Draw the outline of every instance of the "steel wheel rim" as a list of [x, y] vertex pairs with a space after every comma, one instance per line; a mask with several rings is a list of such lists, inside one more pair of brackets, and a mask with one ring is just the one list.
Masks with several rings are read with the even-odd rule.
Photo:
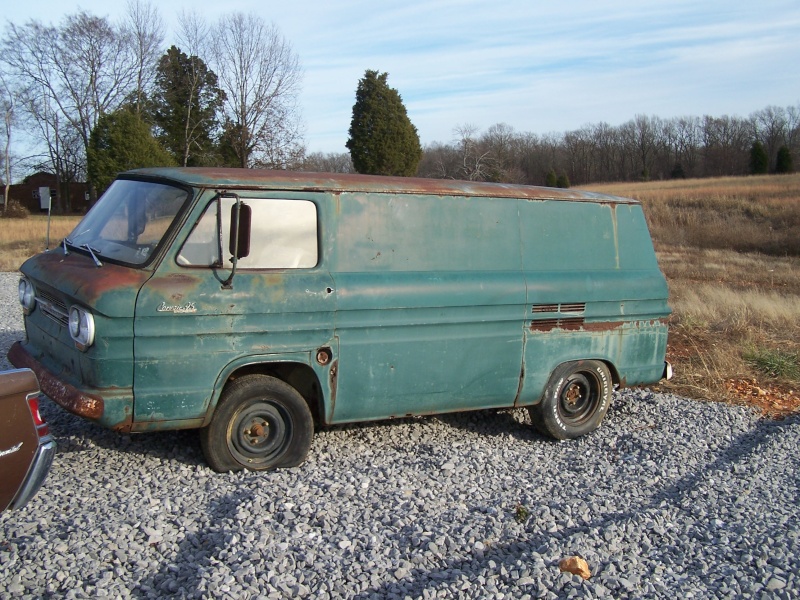
[[292, 428], [290, 417], [282, 407], [268, 401], [263, 401], [252, 404], [240, 411], [233, 420], [228, 439], [228, 446], [235, 459], [241, 463], [251, 465], [257, 465], [271, 462], [284, 451], [291, 437]]
[[597, 409], [600, 397], [597, 379], [590, 374], [582, 373], [574, 373], [567, 378], [559, 392], [558, 407], [559, 415], [569, 425], [579, 425], [591, 417]]

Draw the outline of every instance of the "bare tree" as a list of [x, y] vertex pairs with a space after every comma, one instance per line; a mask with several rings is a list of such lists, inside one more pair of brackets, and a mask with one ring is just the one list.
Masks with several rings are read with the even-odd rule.
[[82, 143], [84, 161], [91, 131], [102, 114], [116, 109], [136, 87], [138, 70], [130, 35], [121, 27], [113, 25], [105, 18], [96, 17], [86, 12], [65, 16], [59, 27], [46, 26], [37, 21], [30, 21], [22, 27], [9, 23], [2, 45], [2, 58], [10, 67], [18, 81], [26, 81], [26, 89], [34, 90], [57, 115], [61, 125], [73, 127]]
[[52, 172], [56, 177], [56, 185], [59, 192], [56, 197], [56, 212], [70, 212], [73, 207], [69, 184], [79, 181], [85, 181], [86, 171], [86, 164], [83, 145], [77, 130], [67, 121], [55, 105], [47, 90], [34, 86], [29, 86], [21, 92], [23, 110], [27, 116], [28, 129], [45, 144], [46, 159], [31, 157], [36, 159], [31, 165], [36, 169]]
[[124, 34], [129, 37], [136, 63], [136, 82], [135, 95], [133, 103], [137, 114], [141, 114], [144, 109], [144, 103], [155, 77], [155, 68], [162, 48], [165, 32], [162, 17], [155, 6], [143, 0], [127, 0], [127, 19], [123, 27]]
[[233, 13], [222, 18], [215, 29], [213, 37], [213, 52], [216, 72], [219, 78], [220, 86], [226, 94], [226, 112], [229, 138], [241, 167], [261, 166], [285, 167], [295, 159], [302, 144], [302, 135], [297, 103], [302, 74], [298, 56], [274, 24], [267, 24], [259, 17], [253, 14]]
[[481, 145], [489, 151], [494, 160], [493, 170], [489, 177], [493, 181], [502, 181], [512, 183], [520, 183], [524, 176], [522, 171], [518, 166], [516, 158], [518, 136], [510, 125], [503, 123], [498, 123], [489, 127], [481, 137]]
[[16, 115], [17, 98], [15, 93], [8, 84], [5, 78], [0, 73], [0, 93], [2, 93], [2, 99], [0, 99], [0, 109], [3, 113], [4, 123], [4, 149], [3, 153], [4, 179], [3, 214], [7, 210], [11, 180], [11, 159], [10, 152], [12, 132]]
[[494, 161], [491, 151], [482, 147], [476, 137], [479, 128], [472, 124], [464, 124], [454, 128], [454, 133], [457, 137], [457, 145], [460, 151], [460, 162], [458, 178], [470, 181], [486, 181], [489, 177], [490, 168]]
[[331, 173], [354, 173], [350, 152], [338, 153], [326, 153], [316, 152], [307, 155], [303, 158], [302, 169], [306, 171], [313, 171]]
[[207, 21], [197, 11], [181, 11], [178, 15], [178, 21], [179, 29], [177, 34], [179, 47], [186, 53], [191, 56], [206, 57], [211, 54], [212, 48], [212, 38], [213, 32]]

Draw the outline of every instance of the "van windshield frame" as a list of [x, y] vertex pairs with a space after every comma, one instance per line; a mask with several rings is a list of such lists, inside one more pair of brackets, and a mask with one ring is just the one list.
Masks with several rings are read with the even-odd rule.
[[139, 268], [149, 264], [174, 229], [177, 217], [182, 214], [191, 197], [190, 191], [186, 188], [159, 182], [117, 178], [64, 241], [64, 250], [73, 249], [89, 254], [101, 267], [100, 259], [119, 264]]

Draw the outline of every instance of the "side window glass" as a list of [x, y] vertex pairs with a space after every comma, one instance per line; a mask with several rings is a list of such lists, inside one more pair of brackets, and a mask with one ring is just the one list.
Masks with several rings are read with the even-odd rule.
[[217, 223], [217, 202], [212, 202], [206, 209], [182, 247], [177, 259], [177, 263], [182, 266], [211, 266], [220, 264], [219, 252], [220, 244]]
[[[252, 227], [250, 239], [250, 254], [238, 261], [238, 269], [290, 269], [315, 267], [318, 261], [317, 214], [315, 203], [308, 201], [269, 199], [242, 199], [252, 209]], [[223, 227], [224, 241], [223, 248], [228, 248], [229, 227]], [[226, 255], [226, 265], [231, 267], [230, 256]], [[230, 211], [223, 208], [223, 215], [230, 215]]]
[[[252, 209], [252, 224], [249, 255], [238, 260], [237, 269], [294, 269], [315, 267], [318, 261], [317, 211], [313, 201], [243, 198], [242, 202]], [[178, 264], [185, 266], [212, 266], [222, 264], [223, 268], [233, 268], [229, 251], [231, 205], [235, 203], [234, 199], [223, 196], [220, 214], [221, 224], [221, 241], [217, 230], [217, 202], [211, 203], [187, 239], [177, 259]], [[224, 262], [220, 262], [219, 256], [220, 246], [223, 250]]]

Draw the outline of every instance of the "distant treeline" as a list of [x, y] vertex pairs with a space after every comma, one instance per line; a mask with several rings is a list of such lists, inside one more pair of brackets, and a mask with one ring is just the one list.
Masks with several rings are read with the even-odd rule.
[[[780, 172], [786, 165], [778, 160], [779, 153], [797, 158], [800, 153], [800, 105], [784, 107], [769, 106], [745, 118], [734, 116], [689, 116], [666, 119], [655, 116], [638, 115], [622, 125], [614, 126], [602, 122], [564, 133], [539, 134], [518, 132], [505, 123], [493, 125], [483, 132], [472, 126], [456, 127], [453, 142], [426, 145], [418, 171], [418, 176], [545, 185], [584, 185], [588, 183], [745, 175], [751, 173], [754, 145], [762, 149], [767, 158], [767, 172]], [[302, 168], [338, 172], [351, 170], [348, 154], [312, 154], [305, 157]]]

